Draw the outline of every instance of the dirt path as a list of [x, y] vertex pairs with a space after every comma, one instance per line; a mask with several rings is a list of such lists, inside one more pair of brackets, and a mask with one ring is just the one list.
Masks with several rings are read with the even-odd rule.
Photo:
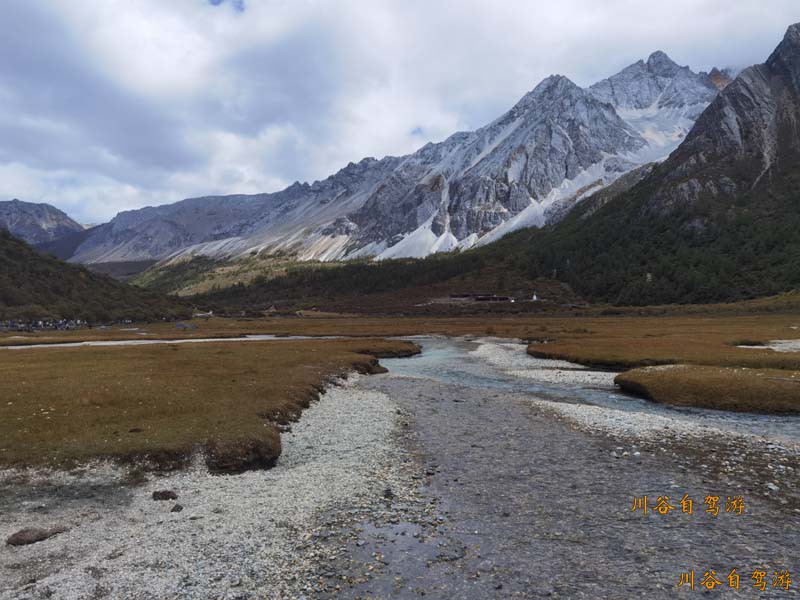
[[[363, 380], [360, 385], [394, 399], [406, 414], [408, 427], [399, 442], [417, 456], [423, 510], [407, 509], [404, 517], [362, 519], [329, 536], [329, 545], [338, 547], [341, 558], [326, 569], [346, 584], [329, 597], [352, 598], [594, 598], [673, 597], [690, 591], [676, 588], [681, 572], [695, 571], [695, 593], [700, 593], [704, 572], [714, 570], [724, 585], [714, 588], [714, 594], [733, 594], [726, 577], [734, 567], [740, 575], [742, 596], [794, 597], [800, 584], [797, 559], [800, 542], [798, 510], [765, 491], [759, 482], [733, 472], [722, 474], [715, 465], [729, 450], [710, 441], [701, 453], [695, 446], [671, 444], [668, 450], [651, 441], [646, 448], [636, 448], [612, 438], [581, 432], [526, 397], [424, 380], [385, 376]], [[653, 507], [658, 496], [667, 495], [676, 510], [666, 515], [631, 513], [633, 497], [645, 495]], [[799, 580], [786, 591], [772, 588], [773, 572], [786, 569]], [[742, 516], [723, 511], [726, 496], [744, 495], [745, 511]], [[720, 496], [722, 509], [716, 518], [705, 512], [703, 500], [708, 494]], [[766, 571], [767, 591], [753, 590], [750, 576], [755, 569]], [[685, 492], [694, 500], [694, 515], [682, 514], [679, 503]]]

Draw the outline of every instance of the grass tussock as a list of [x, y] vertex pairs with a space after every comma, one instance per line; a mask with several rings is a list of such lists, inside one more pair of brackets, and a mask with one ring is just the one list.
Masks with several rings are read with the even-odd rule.
[[[548, 344], [531, 344], [527, 351], [535, 357], [560, 359], [587, 365], [626, 371], [614, 380], [624, 391], [662, 403], [726, 410], [771, 413], [799, 413], [800, 406], [800, 353], [775, 352], [763, 346], [770, 340], [800, 338], [800, 317], [795, 314], [762, 314], [743, 316], [702, 316], [627, 318], [612, 318], [594, 323], [590, 332], [579, 334], [563, 331]], [[641, 368], [654, 365], [673, 365], [673, 368]]]
[[615, 382], [624, 390], [660, 403], [734, 411], [781, 414], [800, 414], [800, 372], [770, 369], [723, 368], [716, 367], [680, 365], [670, 368], [643, 368], [631, 370], [617, 376]]
[[75, 462], [98, 457], [130, 461], [148, 461], [161, 466], [179, 466], [194, 450], [203, 450], [211, 471], [232, 472], [272, 465], [281, 453], [279, 427], [297, 419], [330, 379], [354, 369], [364, 372], [377, 372], [377, 357], [411, 355], [419, 350], [408, 342], [373, 339], [319, 340], [58, 349], [4, 350], [0, 364], [0, 466], [42, 465], [67, 466]]

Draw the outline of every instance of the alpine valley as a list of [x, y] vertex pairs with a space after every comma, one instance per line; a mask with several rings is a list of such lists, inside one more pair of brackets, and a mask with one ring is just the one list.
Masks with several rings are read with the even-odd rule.
[[[49, 195], [87, 221], [109, 206], [131, 206], [146, 194], [187, 196], [185, 184], [225, 192], [260, 168], [266, 182], [345, 148], [394, 140], [448, 119], [440, 105], [462, 116], [499, 90], [510, 104], [534, 82], [516, 75], [552, 59], [583, 74], [612, 59], [615, 70], [664, 43], [709, 72], [682, 67], [659, 51], [586, 88], [561, 75], [549, 75], [494, 121], [401, 156], [365, 158], [324, 179], [271, 193], [203, 197], [121, 213], [108, 222], [86, 227], [49, 205], [0, 201], [0, 600], [109, 599], [499, 600], [540, 598], [673, 600], [696, 591], [761, 589], [764, 598], [797, 597], [800, 517], [800, 25], [797, 0], [672, 2], [466, 2], [46, 1], [5, 0], [0, 70], [0, 187], [5, 197]], [[763, 62], [736, 71], [711, 67], [716, 61]]]

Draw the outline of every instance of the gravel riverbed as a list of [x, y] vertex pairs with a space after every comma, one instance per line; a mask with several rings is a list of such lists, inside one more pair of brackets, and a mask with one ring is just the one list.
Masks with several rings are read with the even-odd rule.
[[[414, 452], [422, 476], [420, 506], [436, 506], [435, 512], [409, 514], [397, 521], [368, 517], [328, 540], [343, 556], [334, 569], [349, 585], [330, 597], [353, 598], [665, 598], [674, 596], [680, 573], [695, 570], [698, 584], [706, 571], [714, 570], [723, 580], [734, 567], [741, 573], [761, 568], [769, 573], [794, 567], [800, 544], [798, 509], [786, 499], [796, 497], [796, 476], [754, 473], [748, 459], [751, 446], [724, 447], [711, 438], [654, 440], [627, 432], [588, 431], [568, 414], [553, 411], [553, 403], [538, 403], [523, 395], [484, 391], [428, 380], [424, 386], [408, 377], [381, 376], [363, 384], [397, 399], [415, 418], [402, 443]], [[728, 496], [743, 496], [746, 508], [743, 515], [722, 511], [716, 516], [706, 513], [705, 496], [720, 496], [723, 508]], [[775, 451], [759, 457], [758, 465], [797, 465], [796, 456]], [[659, 496], [668, 496], [676, 510], [665, 516], [651, 512]], [[647, 515], [631, 511], [634, 497], [649, 497], [651, 510]], [[679, 503], [685, 493], [694, 500], [694, 514], [682, 514]], [[797, 590], [767, 590], [761, 595], [776, 597], [793, 596]], [[364, 578], [365, 566], [381, 556], [381, 565]], [[722, 462], [732, 456], [745, 457], [723, 468]], [[775, 478], [781, 482], [776, 492], [765, 486]], [[733, 591], [719, 587], [715, 592], [726, 596]]]
[[[0, 597], [4, 600], [51, 598], [265, 598], [298, 599], [333, 598], [665, 598], [692, 592], [676, 588], [681, 573], [694, 570], [697, 594], [705, 572], [713, 570], [723, 583], [712, 592], [723, 596], [794, 597], [800, 583], [787, 590], [772, 588], [772, 575], [786, 568], [799, 581], [796, 560], [800, 546], [799, 456], [796, 420], [657, 407], [616, 393], [611, 382], [614, 374], [526, 357], [523, 346], [499, 340], [427, 340], [421, 357], [386, 361], [390, 374], [353, 378], [327, 391], [283, 437], [284, 453], [275, 469], [232, 476], [210, 476], [199, 462], [186, 471], [140, 479], [118, 467], [100, 463], [72, 473], [10, 472], [0, 473], [0, 539], [26, 526], [70, 528], [65, 532], [29, 546], [0, 546]], [[756, 569], [768, 572], [765, 592], [753, 590], [750, 575]], [[741, 595], [728, 588], [726, 576], [734, 567], [741, 576]], [[665, 495], [676, 509], [662, 516], [651, 509]], [[720, 514], [709, 514], [703, 501], [709, 495], [720, 497]], [[727, 498], [743, 497], [743, 514], [725, 510]], [[632, 511], [633, 499], [648, 496], [650, 512]], [[694, 501], [693, 514], [682, 513], [679, 500], [686, 494]], [[153, 501], [152, 493], [174, 490], [175, 500]]]
[[[150, 477], [145, 483], [130, 480], [126, 471], [108, 464], [95, 464], [77, 472], [4, 471], [0, 478], [0, 540], [25, 526], [66, 526], [69, 531], [30, 546], [0, 546], [0, 599], [165, 598], [296, 598], [316, 596], [314, 574], [321, 562], [313, 551], [316, 515], [339, 509], [358, 512], [382, 502], [387, 486], [402, 494], [401, 470], [406, 456], [392, 440], [398, 417], [395, 403], [381, 391], [360, 389], [355, 378], [329, 390], [283, 438], [284, 452], [276, 468], [233, 476], [211, 476], [199, 462], [188, 471]], [[162, 502], [152, 500], [153, 491], [175, 490], [177, 500]], [[171, 512], [177, 503], [184, 508], [179, 512]]]

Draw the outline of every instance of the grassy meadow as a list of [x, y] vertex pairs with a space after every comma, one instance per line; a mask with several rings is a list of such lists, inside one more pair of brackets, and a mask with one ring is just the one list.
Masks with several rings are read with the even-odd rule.
[[[212, 470], [225, 471], [272, 464], [280, 452], [280, 427], [296, 418], [330, 377], [353, 369], [375, 371], [375, 357], [407, 355], [417, 351], [412, 343], [378, 338], [434, 334], [509, 337], [529, 341], [528, 352], [537, 357], [564, 359], [586, 365], [624, 371], [616, 380], [624, 390], [659, 402], [719, 409], [775, 413], [800, 413], [800, 353], [781, 353], [762, 348], [738, 348], [738, 344], [761, 344], [775, 339], [800, 339], [800, 313], [760, 311], [741, 314], [721, 310], [719, 315], [708, 312], [655, 316], [632, 315], [448, 317], [412, 318], [361, 317], [314, 313], [304, 316], [192, 321], [193, 329], [181, 329], [168, 323], [63, 332], [0, 334], [0, 345], [127, 339], [229, 338], [250, 334], [326, 336], [343, 335], [351, 338], [138, 346], [0, 350], [0, 465], [70, 463], [94, 457], [143, 458], [166, 464], [178, 463], [197, 448], [205, 449]], [[675, 368], [646, 368], [657, 365], [681, 365]]]
[[296, 419], [330, 378], [354, 369], [365, 372], [376, 372], [376, 357], [414, 354], [418, 349], [408, 342], [371, 339], [351, 340], [316, 340], [140, 346], [134, 347], [44, 348], [2, 351], [0, 355], [0, 464], [7, 466], [39, 464], [67, 464], [100, 456], [126, 460], [148, 460], [162, 467], [180, 463], [197, 448], [205, 449], [210, 469], [229, 473], [251, 467], [270, 466], [280, 454], [280, 427]]
[[679, 406], [699, 406], [712, 409], [780, 414], [800, 413], [800, 371], [685, 365], [668, 365], [670, 366], [630, 370], [617, 376], [615, 381], [624, 390], [660, 403], [667, 403]]

